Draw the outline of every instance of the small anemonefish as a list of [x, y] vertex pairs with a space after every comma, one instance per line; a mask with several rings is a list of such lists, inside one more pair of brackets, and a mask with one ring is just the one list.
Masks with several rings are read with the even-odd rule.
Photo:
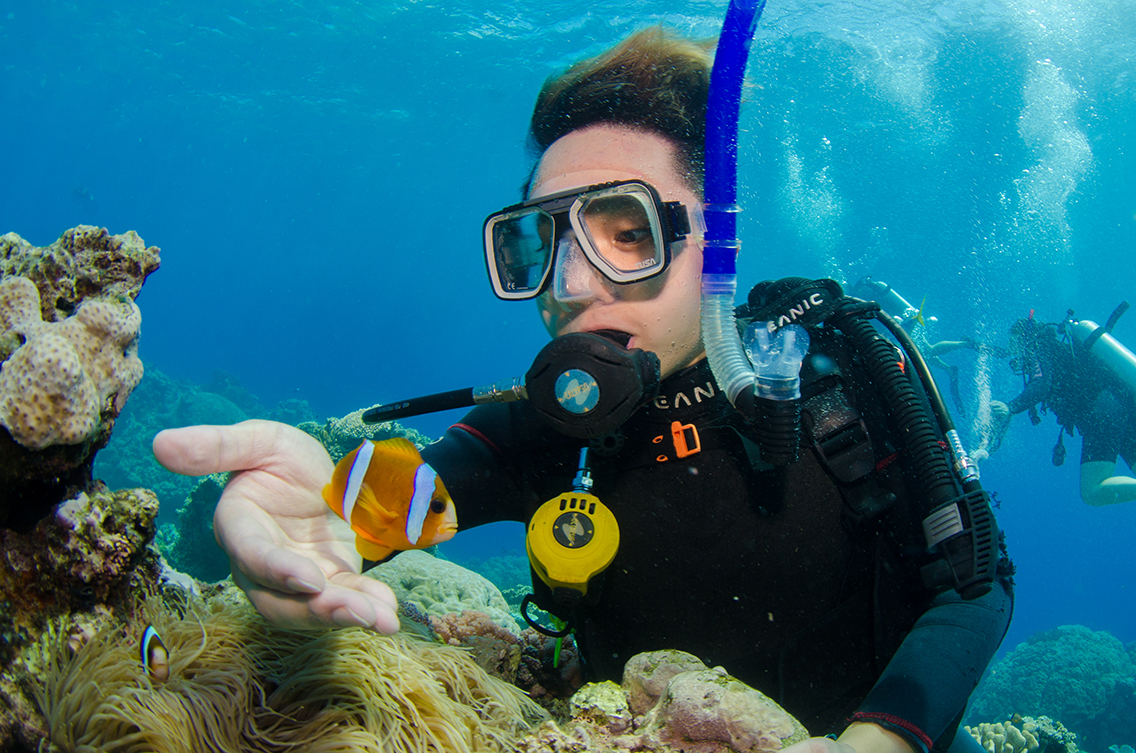
[[409, 440], [400, 437], [378, 442], [367, 440], [338, 463], [328, 484], [323, 488], [323, 496], [332, 511], [349, 523], [356, 534], [356, 549], [366, 560], [382, 560], [396, 550], [422, 549], [452, 538], [458, 528], [455, 506], [441, 479], [422, 458], [417, 449]]
[[140, 652], [143, 668], [152, 679], [164, 682], [169, 678], [170, 669], [168, 659], [168, 652], [163, 642], [155, 629], [151, 624], [145, 628], [140, 644]]

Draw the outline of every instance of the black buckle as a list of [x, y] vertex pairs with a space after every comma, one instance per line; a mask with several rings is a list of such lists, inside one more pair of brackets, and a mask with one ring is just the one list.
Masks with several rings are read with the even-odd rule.
[[821, 461], [839, 481], [849, 483], [864, 477], [874, 470], [875, 458], [867, 427], [857, 411], [848, 405], [840, 388], [832, 388], [810, 398], [802, 406], [803, 419]]

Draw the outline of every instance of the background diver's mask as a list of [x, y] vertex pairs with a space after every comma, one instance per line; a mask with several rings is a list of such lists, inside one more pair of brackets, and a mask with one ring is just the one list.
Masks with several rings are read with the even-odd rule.
[[625, 284], [646, 280], [663, 272], [671, 262], [671, 245], [690, 234], [690, 222], [686, 207], [679, 202], [663, 202], [654, 188], [643, 181], [631, 180], [589, 186], [534, 199], [502, 209], [486, 218], [483, 231], [488, 272], [495, 294], [503, 300], [525, 300], [537, 297], [552, 284], [554, 296], [562, 302], [590, 298], [595, 269], [610, 283]]

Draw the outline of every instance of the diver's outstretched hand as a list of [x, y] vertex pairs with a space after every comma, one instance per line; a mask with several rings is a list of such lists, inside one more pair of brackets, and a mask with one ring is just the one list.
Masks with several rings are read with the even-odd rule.
[[874, 724], [854, 721], [836, 741], [827, 737], [816, 737], [807, 739], [784, 748], [781, 753], [914, 753], [913, 747], [898, 735]]
[[321, 443], [291, 425], [252, 419], [232, 426], [195, 426], [161, 431], [153, 441], [156, 460], [169, 470], [189, 476], [236, 470], [225, 489], [214, 514], [214, 532], [218, 542], [230, 558], [234, 582], [244, 590], [258, 611], [271, 622], [287, 627], [363, 626], [389, 634], [399, 630], [396, 598], [384, 583], [360, 574], [362, 560], [354, 546], [354, 534], [346, 523], [331, 512], [320, 493], [330, 478], [334, 465]]
[[989, 404], [990, 416], [990, 422], [980, 445], [971, 454], [971, 458], [977, 462], [981, 462], [989, 458], [991, 454], [998, 450], [1009, 428], [1012, 416], [1006, 403], [996, 400], [991, 400]]

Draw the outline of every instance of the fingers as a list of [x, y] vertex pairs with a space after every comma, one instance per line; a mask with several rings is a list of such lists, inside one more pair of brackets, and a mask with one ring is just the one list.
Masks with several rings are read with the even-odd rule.
[[262, 420], [250, 420], [229, 426], [195, 426], [163, 430], [156, 435], [153, 441], [153, 452], [158, 462], [171, 471], [185, 475], [199, 476], [218, 472], [262, 467], [271, 460], [280, 445], [287, 439], [288, 431], [300, 432], [293, 427]]
[[242, 573], [234, 570], [234, 582], [244, 590], [259, 613], [272, 623], [284, 627], [305, 629], [327, 627], [362, 627], [386, 634], [396, 633], [400, 627], [397, 613], [397, 603], [389, 587], [379, 581], [359, 575], [343, 575], [334, 577], [319, 594], [289, 594], [264, 588], [252, 582]]
[[229, 553], [234, 581], [247, 595], [259, 612], [271, 622], [290, 627], [360, 626], [386, 633], [396, 632], [399, 628], [396, 599], [387, 584], [357, 573], [358, 562], [347, 562], [331, 543], [323, 550], [310, 552], [288, 541], [273, 524], [273, 519], [255, 506], [222, 501], [217, 510], [214, 527], [220, 544]]
[[251, 583], [259, 587], [278, 592], [315, 594], [321, 592], [327, 583], [324, 572], [310, 559], [294, 549], [282, 548], [282, 544], [289, 543], [274, 518], [256, 505], [241, 501], [222, 498], [214, 514], [214, 531], [219, 545], [229, 554], [234, 576], [239, 572]]

